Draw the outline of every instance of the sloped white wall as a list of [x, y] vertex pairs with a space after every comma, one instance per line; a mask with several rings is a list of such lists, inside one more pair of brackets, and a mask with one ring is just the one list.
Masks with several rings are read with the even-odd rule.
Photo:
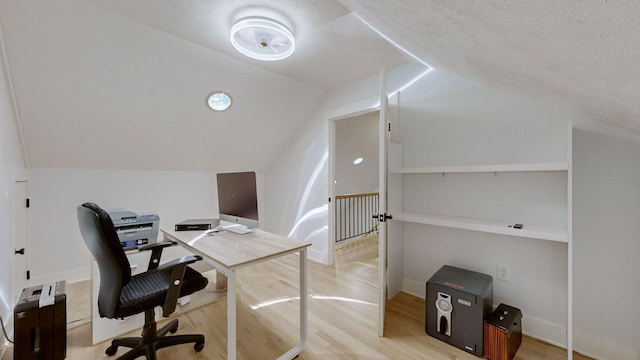
[[[312, 243], [309, 252], [309, 258], [322, 262], [327, 262], [328, 236], [328, 186], [329, 182], [327, 165], [328, 155], [328, 112], [341, 107], [379, 96], [379, 76], [374, 76], [330, 92], [315, 110], [284, 146], [265, 172], [265, 221], [260, 224], [267, 230]], [[425, 73], [425, 68], [419, 65], [409, 64], [389, 71], [387, 75], [387, 92], [392, 92], [405, 86]], [[443, 81], [438, 75], [431, 78]]]
[[[264, 165], [272, 161], [281, 143], [285, 142], [323, 96], [323, 92], [303, 83], [271, 72], [137, 22], [80, 0], [42, 1], [0, 1], [0, 15], [5, 31], [8, 56], [16, 86], [17, 100], [22, 113], [23, 127], [31, 165], [37, 167], [135, 169], [144, 170], [211, 170], [238, 167], [262, 170]], [[206, 98], [219, 89], [231, 95], [234, 103], [228, 111], [216, 112], [206, 107]], [[207, 37], [214, 36], [213, 27]]]
[[[11, 336], [12, 331], [11, 314], [16, 301], [13, 297], [12, 292], [13, 268], [13, 237], [11, 223], [11, 207], [15, 180], [26, 180], [27, 176], [25, 163], [19, 134], [11, 98], [9, 81], [5, 72], [6, 66], [2, 52], [2, 48], [0, 46], [0, 250], [0, 297], [0, 313]], [[5, 344], [3, 337], [0, 343]], [[0, 346], [0, 354], [2, 351], [2, 346]]]
[[261, 225], [265, 230], [285, 235], [304, 241], [310, 241], [312, 244], [308, 252], [309, 257], [318, 261], [325, 261], [327, 250], [327, 200], [328, 196], [327, 187], [327, 163], [328, 151], [325, 138], [327, 129], [323, 121], [323, 112], [319, 110], [312, 114], [311, 119], [304, 124], [284, 147], [275, 160], [267, 170], [265, 176], [265, 213]]

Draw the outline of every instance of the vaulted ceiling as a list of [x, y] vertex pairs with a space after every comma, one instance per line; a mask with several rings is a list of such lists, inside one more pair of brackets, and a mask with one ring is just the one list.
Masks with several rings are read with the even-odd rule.
[[[33, 167], [60, 167], [213, 170], [264, 170], [304, 121], [308, 119], [327, 91], [379, 73], [381, 67], [390, 68], [407, 63], [409, 59], [376, 34], [337, 1], [169, 0], [1, 0], [0, 16], [29, 162]], [[288, 17], [297, 39], [295, 56], [276, 62], [260, 62], [241, 55], [229, 45], [229, 32], [233, 19], [244, 13], [260, 12], [266, 10]], [[215, 112], [206, 107], [206, 97], [215, 90], [223, 90], [233, 97], [233, 105], [227, 112]]]
[[[378, 35], [371, 26], [421, 61], [463, 77], [546, 101], [567, 105], [587, 116], [640, 134], [640, 1], [506, 1], [321, 0], [0, 0], [0, 20], [30, 166], [207, 170], [264, 169], [316, 107], [328, 91], [376, 74], [379, 68], [392, 68], [414, 60]], [[290, 25], [297, 39], [295, 55], [279, 62], [258, 62], [236, 52], [228, 42], [229, 30], [235, 19], [255, 12], [277, 13]], [[213, 90], [223, 90], [231, 94], [235, 103], [229, 111], [217, 113], [205, 107], [205, 99]]]

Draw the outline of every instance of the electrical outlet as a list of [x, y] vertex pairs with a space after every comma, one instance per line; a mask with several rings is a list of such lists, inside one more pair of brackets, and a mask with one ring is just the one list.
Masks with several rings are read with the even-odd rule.
[[510, 281], [510, 274], [508, 269], [506, 265], [499, 264], [497, 265], [496, 266], [496, 274], [497, 274], [496, 278], [503, 281], [508, 282]]

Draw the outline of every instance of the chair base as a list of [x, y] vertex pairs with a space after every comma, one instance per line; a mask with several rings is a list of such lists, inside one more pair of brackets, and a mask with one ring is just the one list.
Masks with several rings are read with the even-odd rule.
[[167, 333], [175, 333], [178, 328], [178, 320], [174, 319], [157, 331], [157, 325], [154, 318], [155, 317], [153, 309], [145, 312], [145, 324], [141, 337], [127, 337], [114, 339], [111, 344], [105, 351], [106, 355], [113, 356], [121, 345], [132, 349], [116, 359], [119, 360], [131, 360], [143, 356], [148, 360], [156, 360], [156, 351], [162, 348], [180, 344], [193, 343], [195, 351], [200, 352], [204, 347], [205, 340], [203, 335], [192, 334], [186, 335], [182, 335], [166, 336]]

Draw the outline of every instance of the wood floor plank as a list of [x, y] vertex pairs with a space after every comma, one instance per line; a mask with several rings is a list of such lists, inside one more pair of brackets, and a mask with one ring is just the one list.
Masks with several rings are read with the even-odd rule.
[[[380, 359], [475, 360], [479, 358], [426, 335], [424, 328], [424, 300], [404, 293], [387, 302], [387, 317], [384, 338], [377, 337], [377, 239], [373, 237], [341, 246], [337, 253], [336, 266], [328, 266], [308, 261], [308, 294], [309, 314], [308, 343], [298, 359]], [[238, 317], [237, 321], [238, 359], [273, 359], [295, 345], [298, 335], [299, 298], [298, 283], [298, 255], [289, 255], [280, 259], [241, 269], [237, 272], [238, 297], [237, 301]], [[178, 334], [201, 333], [206, 337], [205, 349], [198, 354], [190, 344], [159, 350], [158, 359], [201, 359], [214, 360], [226, 358], [226, 297], [213, 303], [178, 315], [180, 324]], [[88, 282], [71, 284], [68, 288], [68, 314], [73, 326], [69, 326], [67, 360], [115, 359], [104, 354], [108, 342], [91, 346], [90, 306], [88, 293], [90, 289]], [[557, 360], [567, 358], [564, 350], [526, 336], [516, 358], [520, 360]], [[12, 349], [8, 350], [2, 360], [12, 359]], [[576, 353], [575, 360], [589, 359]], [[122, 355], [127, 349], [121, 348], [116, 355]], [[138, 330], [127, 335], [138, 336]]]

